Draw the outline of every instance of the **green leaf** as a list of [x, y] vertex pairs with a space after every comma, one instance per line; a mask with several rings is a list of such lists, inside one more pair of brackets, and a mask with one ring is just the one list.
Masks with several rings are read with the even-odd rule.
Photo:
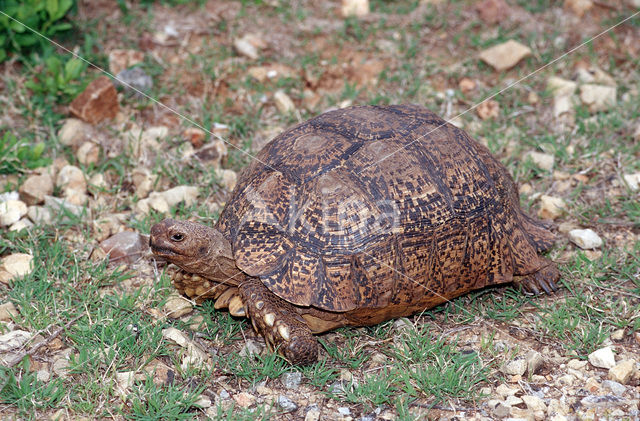
[[67, 81], [78, 78], [81, 74], [84, 69], [84, 62], [79, 59], [71, 58], [65, 65], [65, 78]]
[[46, 0], [46, 10], [50, 16], [50, 20], [54, 20], [58, 19], [56, 17], [59, 11], [59, 5], [58, 0]]
[[0, 62], [4, 61], [6, 59], [7, 55], [7, 54], [4, 48], [0, 48]]

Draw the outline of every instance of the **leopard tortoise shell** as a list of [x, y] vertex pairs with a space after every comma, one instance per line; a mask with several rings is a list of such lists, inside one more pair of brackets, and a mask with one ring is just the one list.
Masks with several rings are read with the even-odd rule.
[[537, 254], [551, 246], [554, 238], [543, 223], [528, 216], [520, 207], [517, 187], [505, 167], [482, 145], [470, 138], [465, 132], [418, 105], [358, 106], [327, 112], [287, 130], [269, 142], [243, 172], [215, 227], [168, 219], [151, 227], [150, 244], [154, 254], [176, 265], [172, 278], [179, 291], [196, 300], [215, 299], [215, 308], [228, 308], [232, 315], [249, 317], [255, 329], [292, 364], [309, 364], [317, 359], [318, 343], [313, 335], [343, 326], [371, 325], [433, 307], [460, 295], [490, 285], [517, 282], [529, 293], [552, 292], [560, 275], [555, 264]]

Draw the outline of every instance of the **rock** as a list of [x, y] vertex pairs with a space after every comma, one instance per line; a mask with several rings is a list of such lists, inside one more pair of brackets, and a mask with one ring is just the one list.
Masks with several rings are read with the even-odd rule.
[[237, 183], [237, 175], [235, 171], [228, 169], [217, 170], [217, 175], [221, 178], [220, 183], [227, 191], [232, 192], [235, 187]]
[[508, 375], [517, 375], [522, 376], [525, 372], [527, 368], [527, 360], [520, 358], [514, 360], [507, 363], [503, 368], [503, 372]]
[[7, 302], [0, 305], [0, 321], [8, 321], [12, 320], [13, 316], [19, 315], [18, 314], [17, 310], [12, 302]]
[[184, 315], [191, 313], [193, 310], [193, 306], [191, 302], [183, 297], [177, 294], [171, 294], [168, 299], [164, 306], [164, 311], [167, 317], [174, 318], [178, 318]]
[[516, 388], [511, 388], [505, 384], [501, 384], [496, 388], [496, 392], [499, 396], [504, 397], [514, 395], [520, 390]]
[[588, 408], [599, 407], [601, 408], [612, 407], [625, 404], [625, 400], [624, 400], [613, 395], [605, 395], [601, 396], [593, 395], [589, 395], [580, 400], [580, 403], [584, 406]]
[[508, 416], [509, 416], [511, 408], [503, 403], [504, 402], [496, 401], [498, 402], [493, 405], [489, 404], [493, 414], [498, 418], [504, 418]]
[[105, 177], [103, 173], [96, 173], [90, 178], [88, 182], [88, 186], [95, 195], [96, 189], [106, 189], [110, 188]]
[[132, 181], [135, 188], [135, 192], [139, 198], [144, 198], [148, 197], [157, 179], [157, 177], [151, 174], [149, 170], [145, 168], [137, 168], [133, 170], [131, 177]]
[[593, 377], [589, 377], [584, 384], [584, 388], [590, 392], [591, 393], [596, 393], [601, 387], [600, 383]]
[[142, 93], [147, 94], [150, 92], [153, 86], [153, 79], [140, 67], [134, 67], [123, 70], [116, 75], [116, 85], [122, 87], [127, 94], [137, 97], [144, 97]]
[[500, 110], [499, 103], [493, 100], [486, 100], [479, 104], [476, 110], [477, 115], [483, 120], [493, 119], [498, 117]]
[[543, 400], [537, 396], [529, 395], [523, 395], [521, 398], [525, 403], [528, 409], [535, 412], [540, 411], [546, 411], [547, 407]]
[[24, 229], [30, 229], [34, 224], [29, 220], [25, 218], [23, 218], [13, 224], [9, 227], [9, 231], [20, 231]]
[[233, 396], [233, 398], [238, 405], [243, 408], [247, 408], [253, 405], [256, 401], [256, 397], [253, 395], [247, 392], [241, 392]]
[[252, 339], [246, 339], [245, 344], [238, 354], [241, 356], [248, 356], [261, 355], [265, 348], [265, 346], [263, 343], [256, 341]]
[[0, 352], [6, 352], [20, 349], [30, 340], [33, 335], [31, 332], [20, 330], [13, 330], [0, 336]]
[[291, 78], [296, 77], [297, 73], [294, 69], [288, 66], [276, 63], [263, 66], [255, 66], [248, 69], [247, 73], [261, 83], [271, 80], [282, 78]]
[[187, 140], [191, 143], [194, 148], [198, 149], [203, 146], [206, 138], [206, 133], [201, 129], [197, 127], [189, 127], [183, 131], [182, 136], [183, 139]]
[[163, 192], [162, 195], [166, 202], [170, 207], [174, 206], [182, 202], [184, 202], [187, 207], [195, 203], [199, 194], [198, 188], [194, 186], [189, 186], [183, 185], [181, 186], [177, 186]]
[[208, 354], [190, 339], [182, 332], [175, 328], [171, 327], [169, 328], [163, 329], [162, 334], [165, 338], [173, 341], [186, 350], [186, 352], [181, 363], [181, 368], [186, 369], [190, 366], [204, 366], [208, 359]]
[[588, 106], [590, 112], [594, 112], [605, 111], [612, 108], [616, 105], [617, 88], [610, 86], [590, 84], [585, 84], [580, 86], [580, 98], [584, 105]]
[[604, 380], [602, 383], [603, 388], [609, 389], [614, 395], [618, 396], [622, 396], [626, 391], [626, 387], [618, 382], [610, 380]]
[[45, 369], [41, 370], [38, 370], [36, 374], [36, 376], [37, 380], [41, 382], [46, 383], [49, 381], [51, 376], [48, 370], [43, 370]]
[[553, 117], [558, 118], [564, 114], [572, 113], [574, 109], [574, 100], [572, 96], [557, 96], [553, 98]]
[[0, 226], [9, 226], [19, 221], [23, 216], [27, 214], [28, 209], [26, 204], [19, 200], [8, 200], [0, 203]]
[[73, 204], [63, 199], [58, 198], [51, 196], [45, 196], [45, 206], [58, 213], [68, 212], [78, 217], [82, 215], [84, 207]]
[[633, 135], [633, 139], [639, 141], [640, 141], [640, 123], [639, 121], [636, 125], [636, 127]]
[[291, 400], [291, 399], [284, 395], [279, 395], [277, 399], [277, 403], [278, 407], [285, 413], [295, 412], [298, 408], [297, 404]]
[[227, 147], [223, 141], [215, 138], [212, 144], [206, 146], [196, 152], [191, 156], [193, 156], [201, 161], [208, 166], [212, 167], [217, 170], [221, 168], [221, 161], [226, 157], [228, 152]]
[[595, 367], [609, 369], [615, 367], [615, 357], [613, 352], [610, 347], [606, 347], [597, 350], [588, 355], [588, 359], [589, 363]]
[[458, 85], [460, 90], [465, 94], [467, 94], [472, 91], [475, 90], [476, 86], [476, 82], [472, 79], [465, 77], [460, 80]]
[[108, 56], [109, 62], [109, 67], [110, 73], [116, 75], [128, 68], [142, 62], [144, 59], [144, 53], [140, 51], [128, 49], [115, 49], [110, 51]]
[[624, 339], [625, 331], [624, 329], [617, 329], [610, 335], [610, 339], [613, 341], [621, 341]]
[[52, 221], [52, 217], [51, 212], [48, 208], [41, 206], [29, 206], [27, 213], [28, 218], [33, 222], [37, 224], [50, 224]]
[[289, 96], [285, 92], [278, 90], [274, 95], [274, 101], [276, 106], [280, 113], [284, 114], [288, 114], [292, 112], [296, 109], [295, 105]]
[[139, 233], [131, 231], [122, 231], [105, 240], [100, 243], [100, 247], [109, 257], [109, 262], [117, 262], [119, 263], [123, 261], [132, 263], [145, 254], [148, 249], [148, 237], [140, 235]]
[[575, 81], [569, 80], [554, 76], [551, 76], [547, 81], [547, 90], [551, 92], [554, 97], [566, 96], [570, 96], [574, 94], [576, 90], [578, 85]]
[[245, 34], [244, 37], [236, 39], [233, 44], [235, 49], [238, 53], [247, 57], [250, 59], [254, 60], [259, 57], [258, 50], [250, 41]]
[[76, 154], [79, 163], [83, 165], [88, 166], [92, 164], [97, 164], [99, 160], [100, 152], [100, 146], [92, 142], [84, 142], [79, 148]]
[[572, 359], [567, 363], [567, 367], [576, 370], [581, 370], [585, 368], [588, 363], [588, 361], [575, 359]]
[[591, 229], [574, 229], [569, 232], [568, 236], [571, 242], [572, 242], [582, 249], [593, 249], [601, 247], [603, 243], [602, 239]]
[[538, 352], [534, 350], [527, 351], [527, 353], [525, 358], [527, 362], [527, 371], [529, 375], [535, 374], [544, 364], [544, 359], [542, 355]]
[[138, 201], [136, 204], [136, 210], [144, 214], [148, 214], [152, 208], [153, 209], [162, 214], [166, 214], [170, 211], [170, 207], [165, 199], [161, 193], [156, 192], [152, 192], [149, 197]]
[[609, 369], [608, 379], [612, 380], [623, 385], [627, 384], [631, 378], [635, 370], [635, 361], [631, 360], [624, 360], [613, 367]]
[[69, 109], [72, 114], [85, 121], [92, 124], [96, 124], [106, 119], [114, 118], [119, 110], [116, 90], [113, 84], [109, 78], [105, 76], [100, 76], [88, 85], [86, 89], [69, 104]]
[[280, 381], [285, 388], [290, 389], [297, 389], [301, 382], [302, 378], [302, 374], [297, 371], [292, 372], [288, 372], [281, 374]]
[[87, 184], [85, 179], [84, 174], [81, 169], [75, 166], [71, 165], [65, 165], [59, 172], [56, 179], [56, 186], [60, 188], [64, 191], [73, 190], [80, 192], [86, 192]]
[[498, 71], [508, 70], [517, 64], [521, 60], [531, 54], [531, 49], [518, 42], [513, 40], [508, 41], [494, 46], [481, 52], [479, 58]]
[[593, 7], [593, 2], [590, 0], [565, 0], [564, 5], [565, 10], [569, 10], [577, 16], [581, 17], [588, 11]]
[[311, 405], [307, 410], [304, 420], [305, 421], [319, 421], [321, 413], [320, 412], [316, 405]]
[[576, 78], [578, 82], [585, 84], [592, 84], [605, 85], [615, 87], [617, 85], [614, 79], [609, 75], [601, 69], [595, 66], [591, 66], [587, 67], [579, 67], [576, 71]]
[[534, 151], [530, 151], [525, 154], [525, 159], [529, 159], [538, 167], [544, 170], [550, 171], [554, 168], [555, 158], [553, 155]]
[[538, 216], [543, 219], [550, 219], [554, 220], [563, 215], [566, 210], [566, 204], [563, 199], [557, 197], [542, 195], [540, 198], [540, 208], [538, 212]]
[[198, 399], [194, 403], [194, 405], [199, 407], [202, 408], [208, 408], [212, 406], [212, 402], [210, 398], [206, 396], [202, 395], [200, 395]]
[[492, 25], [505, 20], [508, 16], [510, 11], [508, 6], [504, 0], [483, 0], [476, 4], [475, 8], [478, 13], [481, 20], [488, 24]]
[[640, 172], [632, 174], [624, 174], [623, 177], [624, 180], [627, 184], [631, 190], [636, 191], [640, 190]]
[[0, 260], [0, 282], [8, 284], [17, 278], [25, 276], [31, 273], [33, 269], [33, 255], [22, 253], [15, 253], [5, 257]]
[[338, 407], [338, 413], [343, 416], [350, 416], [351, 414], [350, 408], [346, 407]]
[[63, 125], [58, 132], [58, 136], [60, 143], [66, 146], [69, 146], [75, 149], [86, 140], [88, 140], [92, 135], [93, 130], [92, 126], [79, 119], [74, 118], [70, 118], [65, 120]]
[[521, 398], [517, 397], [514, 395], [508, 395], [503, 403], [507, 406], [514, 406], [523, 403], [523, 401]]
[[130, 388], [133, 386], [135, 379], [135, 371], [128, 371], [126, 372], [119, 372], [115, 373], [115, 378], [116, 386], [115, 391], [123, 400], [126, 399], [130, 392]]
[[361, 17], [365, 16], [369, 14], [370, 10], [369, 0], [342, 0], [341, 10], [341, 14], [343, 18], [354, 17]]
[[35, 205], [43, 203], [45, 195], [51, 195], [53, 192], [54, 186], [52, 177], [47, 173], [40, 175], [30, 175], [20, 187], [19, 191], [21, 200], [22, 200], [28, 205]]

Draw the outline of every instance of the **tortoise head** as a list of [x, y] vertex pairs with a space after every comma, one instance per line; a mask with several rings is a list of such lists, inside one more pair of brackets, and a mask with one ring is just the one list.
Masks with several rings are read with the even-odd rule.
[[187, 221], [179, 221], [171, 219], [166, 219], [151, 227], [149, 244], [154, 255], [163, 258], [190, 273], [197, 274], [209, 278], [219, 271], [221, 259], [226, 261], [233, 260], [233, 256], [230, 243], [218, 230], [201, 224]]

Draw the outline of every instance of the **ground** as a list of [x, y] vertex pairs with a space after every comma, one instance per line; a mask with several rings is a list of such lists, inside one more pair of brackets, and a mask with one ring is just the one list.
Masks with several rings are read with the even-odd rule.
[[[640, 309], [640, 16], [617, 24], [637, 12], [637, 1], [462, 0], [452, 1], [371, 1], [369, 14], [344, 18], [340, 2], [225, 1], [165, 1], [80, 1], [67, 17], [76, 27], [55, 40], [106, 71], [120, 72], [114, 50], [129, 50], [153, 84], [145, 98], [118, 87], [118, 115], [95, 124], [69, 122], [69, 103], [101, 72], [58, 48], [36, 50], [29, 57], [11, 56], [0, 65], [0, 124], [4, 142], [0, 147], [0, 182], [3, 203], [15, 198], [40, 206], [42, 199], [26, 199], [25, 194], [53, 182], [47, 195], [77, 203], [80, 207], [54, 211], [50, 219], [37, 219], [30, 210], [26, 228], [1, 226], [0, 258], [21, 253], [32, 257], [32, 267], [22, 276], [8, 276], [0, 285], [0, 416], [11, 419], [181, 418], [317, 420], [350, 419], [633, 419], [639, 417]], [[532, 297], [508, 286], [477, 291], [415, 316], [371, 327], [343, 329], [319, 336], [322, 345], [318, 364], [296, 368], [268, 350], [246, 320], [215, 309], [210, 301], [197, 306], [177, 296], [162, 263], [153, 260], [144, 242], [151, 225], [167, 216], [214, 224], [239, 174], [264, 143], [285, 128], [332, 108], [358, 104], [389, 104], [420, 103], [457, 125], [484, 144], [505, 164], [518, 184], [523, 208], [550, 221], [559, 240], [545, 255], [559, 264], [562, 276], [558, 293]], [[517, 64], [499, 71], [478, 57], [484, 50], [512, 39], [531, 49]], [[119, 232], [129, 232], [121, 257], [106, 257], [104, 241]], [[572, 230], [592, 229], [603, 243], [580, 248]]]

